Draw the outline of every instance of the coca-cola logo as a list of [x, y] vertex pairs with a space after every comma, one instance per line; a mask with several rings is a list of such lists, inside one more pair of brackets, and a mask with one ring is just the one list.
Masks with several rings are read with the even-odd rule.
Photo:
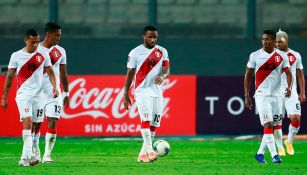
[[[85, 78], [78, 78], [73, 81], [69, 84], [69, 88], [71, 92], [70, 103], [70, 110], [62, 112], [62, 117], [67, 119], [79, 117], [83, 117], [90, 116], [94, 118], [98, 118], [100, 117], [108, 119], [113, 118], [120, 119], [127, 116], [132, 119], [138, 116], [137, 107], [134, 100], [129, 111], [125, 109], [123, 105], [124, 89], [123, 87], [96, 87], [87, 88], [87, 82]], [[164, 92], [172, 87], [176, 84], [177, 80], [172, 80], [166, 79], [161, 85], [162, 89]], [[163, 115], [166, 116], [169, 110], [170, 97], [164, 97]]]

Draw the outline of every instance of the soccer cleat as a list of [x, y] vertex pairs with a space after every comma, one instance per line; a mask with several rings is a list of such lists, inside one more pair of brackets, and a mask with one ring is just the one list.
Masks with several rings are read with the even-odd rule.
[[288, 142], [286, 139], [284, 143], [285, 144], [287, 152], [289, 155], [294, 155], [294, 149], [292, 143], [293, 142]]
[[150, 162], [149, 158], [144, 154], [143, 155], [139, 155], [138, 158], [138, 162], [141, 162], [146, 163]]
[[276, 155], [272, 158], [272, 162], [275, 163], [281, 163], [282, 161], [278, 155]]
[[278, 148], [278, 155], [281, 156], [286, 156], [285, 151], [285, 149], [283, 148]]
[[30, 166], [34, 166], [38, 164], [39, 163], [39, 159], [38, 161], [34, 156], [30, 156], [32, 157], [28, 160]]
[[158, 158], [154, 152], [150, 152], [148, 155], [148, 157], [150, 161], [151, 162], [156, 161]]
[[262, 154], [257, 154], [256, 153], [255, 158], [259, 163], [266, 163], [265, 158], [264, 160], [264, 155]]
[[27, 159], [21, 159], [19, 162], [19, 166], [29, 166], [29, 163]]
[[55, 162], [51, 159], [50, 155], [44, 155], [42, 161], [42, 163], [52, 163]]

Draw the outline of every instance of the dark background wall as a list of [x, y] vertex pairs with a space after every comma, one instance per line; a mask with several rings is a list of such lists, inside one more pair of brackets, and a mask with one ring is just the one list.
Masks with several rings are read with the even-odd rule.
[[[197, 38], [175, 39], [163, 37], [159, 39], [159, 44], [168, 50], [171, 62], [171, 70], [173, 74], [191, 74], [215, 76], [232, 76], [243, 75], [245, 70], [246, 64], [250, 53], [261, 48], [261, 40], [235, 39], [201, 39]], [[68, 69], [70, 74], [126, 74], [126, 66], [127, 56], [131, 49], [137, 46], [143, 42], [141, 38], [129, 39], [115, 38], [109, 39], [105, 38], [101, 39], [73, 39], [63, 38], [60, 44], [66, 49], [69, 63]], [[8, 64], [11, 53], [24, 47], [23, 38], [7, 39], [2, 38], [0, 45], [1, 49], [0, 56], [0, 65], [6, 65]], [[303, 59], [307, 54], [307, 40], [293, 39], [290, 38], [290, 47], [302, 54], [304, 67], [307, 67], [307, 62]]]

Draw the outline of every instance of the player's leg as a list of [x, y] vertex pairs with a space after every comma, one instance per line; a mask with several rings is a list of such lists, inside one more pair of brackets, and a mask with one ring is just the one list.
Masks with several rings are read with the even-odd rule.
[[288, 104], [287, 102], [288, 107], [287, 112], [288, 110], [288, 117], [290, 118], [290, 122], [288, 134], [287, 138], [284, 143], [285, 143], [287, 152], [290, 155], [294, 155], [294, 149], [292, 144], [294, 137], [298, 132], [300, 127], [301, 109], [300, 103], [297, 99], [299, 98], [294, 98], [295, 96], [294, 97], [290, 97]]
[[159, 127], [160, 127], [161, 120], [162, 116], [163, 108], [163, 97], [155, 97], [153, 103], [153, 116], [150, 127], [152, 141], [153, 141], [155, 134], [156, 129]]
[[[272, 99], [273, 98], [269, 97], [257, 96], [259, 97], [255, 97], [256, 105], [258, 110], [261, 123], [264, 127], [263, 132], [264, 132], [261, 145], [258, 151], [258, 152], [262, 152], [261, 151], [260, 149], [264, 149], [264, 145], [266, 145], [270, 152], [273, 159], [273, 163], [279, 163], [281, 162], [277, 154], [275, 144], [273, 132], [273, 126], [272, 107], [272, 102], [271, 104]], [[257, 153], [255, 157], [258, 162], [261, 163], [265, 163], [264, 156], [263, 154]]]
[[40, 133], [40, 128], [42, 123], [44, 119], [44, 97], [40, 97], [34, 100], [33, 109], [33, 115], [32, 120], [33, 124], [32, 129], [33, 145], [33, 149], [34, 155], [37, 160], [41, 161], [41, 157], [39, 145]]
[[62, 102], [58, 100], [59, 101], [53, 101], [49, 103], [46, 104], [45, 109], [45, 113], [47, 117], [47, 130], [45, 138], [45, 150], [43, 158], [42, 163], [52, 163], [53, 161], [51, 158], [51, 154], [53, 150], [56, 140], [56, 129], [58, 121], [58, 120], [60, 117], [61, 112], [62, 108]]
[[36, 160], [33, 154], [32, 149], [32, 143], [33, 145], [31, 132], [32, 128], [32, 104], [31, 100], [21, 99], [17, 99], [16, 97], [16, 100], [20, 116], [20, 120], [23, 124], [22, 136], [23, 140], [23, 146], [21, 160], [19, 161], [19, 165], [22, 166], [33, 166], [37, 164], [38, 164], [38, 160]]
[[150, 122], [152, 118], [152, 116], [153, 102], [152, 97], [146, 96], [139, 96], [135, 98], [138, 109], [139, 114], [141, 119], [141, 132], [143, 140], [143, 144], [141, 150], [139, 154], [138, 161], [141, 162], [150, 162], [150, 160], [147, 156], [147, 153], [149, 153], [153, 152], [152, 148], [152, 144], [150, 128]]
[[[278, 149], [278, 152], [279, 156], [285, 156], [285, 150], [283, 146], [282, 137], [282, 121], [283, 117], [285, 114], [285, 97], [281, 97], [283, 98], [279, 98], [278, 103], [281, 103], [276, 106], [277, 108], [273, 108], [273, 112], [274, 116], [273, 118], [274, 122], [274, 137], [276, 145]], [[281, 108], [280, 110], [279, 108], [280, 106]], [[282, 111], [281, 113], [279, 112]]]

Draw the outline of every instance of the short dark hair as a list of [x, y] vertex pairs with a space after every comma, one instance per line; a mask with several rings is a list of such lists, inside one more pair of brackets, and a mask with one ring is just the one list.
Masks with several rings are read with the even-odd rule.
[[275, 40], [276, 38], [276, 33], [272, 30], [264, 30], [263, 34], [266, 34], [270, 36], [271, 38], [271, 39]]
[[145, 34], [149, 31], [157, 31], [157, 28], [153, 26], [152, 26], [148, 25], [150, 26], [145, 26], [143, 32], [143, 34]]
[[61, 29], [61, 26], [56, 23], [52, 22], [48, 22], [45, 27], [45, 32], [56, 32], [56, 31]]
[[24, 38], [29, 38], [31, 36], [35, 37], [39, 35], [37, 31], [34, 29], [30, 29], [26, 30], [26, 32], [24, 34]]

